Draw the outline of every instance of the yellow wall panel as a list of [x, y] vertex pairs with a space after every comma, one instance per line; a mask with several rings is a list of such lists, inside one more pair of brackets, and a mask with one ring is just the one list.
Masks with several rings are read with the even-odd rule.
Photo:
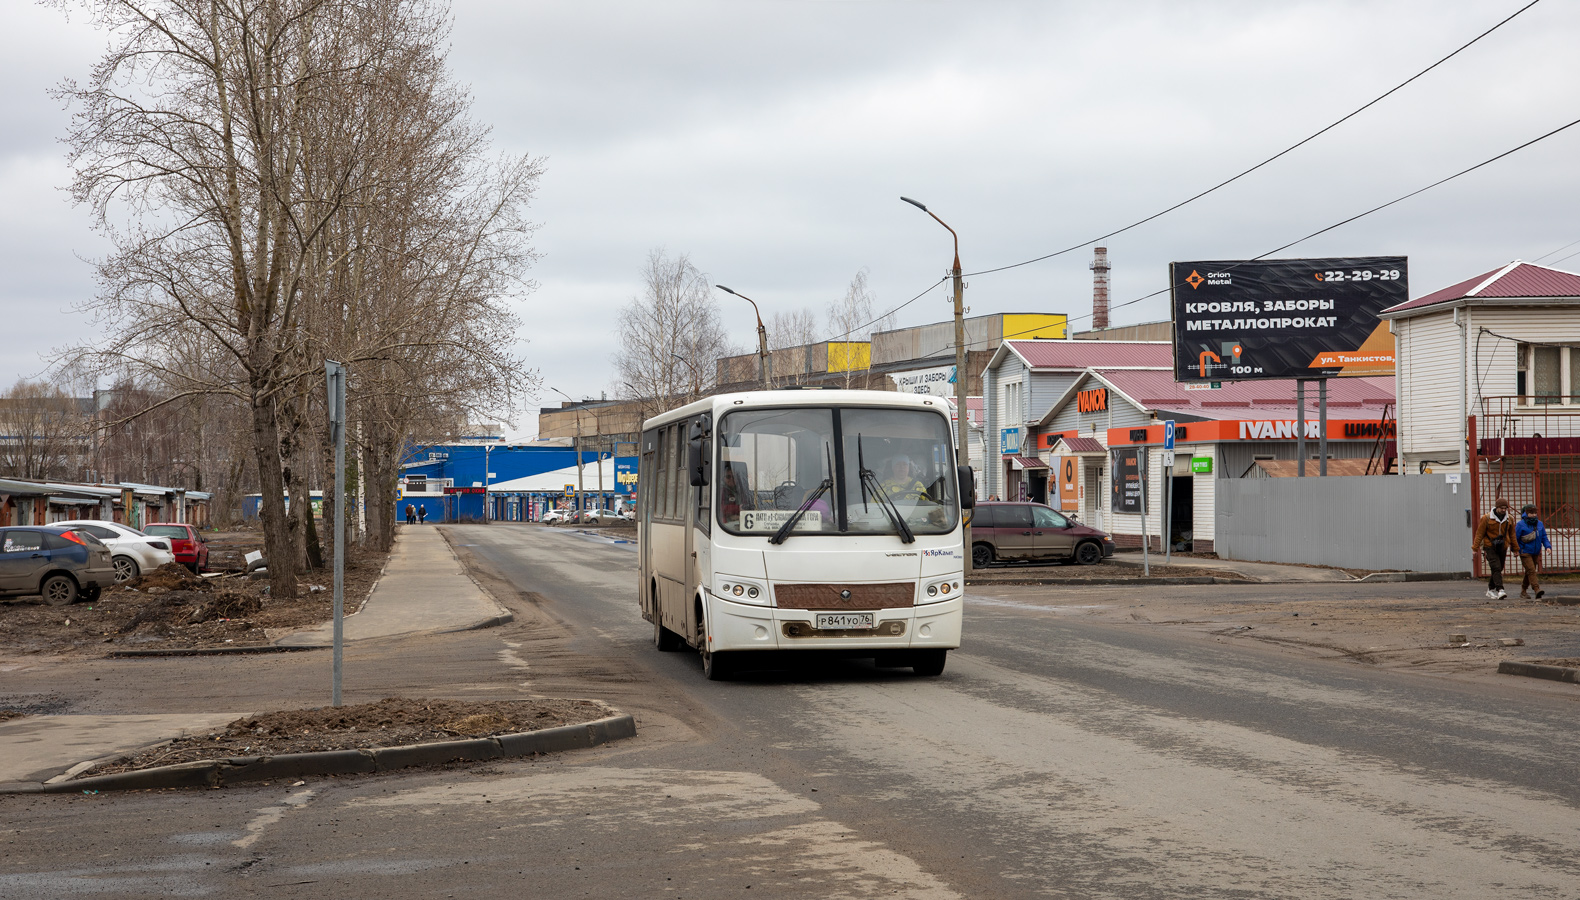
[[870, 342], [828, 342], [828, 372], [858, 371], [870, 369], [871, 347]]
[[1021, 340], [1037, 338], [1050, 339], [1065, 339], [1067, 335], [1067, 327], [1068, 317], [1063, 314], [1003, 314], [1003, 340]]

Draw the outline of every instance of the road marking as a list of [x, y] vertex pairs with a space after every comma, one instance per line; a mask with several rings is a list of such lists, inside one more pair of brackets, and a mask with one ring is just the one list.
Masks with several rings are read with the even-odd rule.
[[237, 848], [247, 848], [260, 839], [265, 829], [280, 821], [286, 812], [306, 805], [315, 796], [316, 791], [308, 789], [289, 796], [280, 805], [262, 809], [245, 827], [248, 835], [231, 842]]

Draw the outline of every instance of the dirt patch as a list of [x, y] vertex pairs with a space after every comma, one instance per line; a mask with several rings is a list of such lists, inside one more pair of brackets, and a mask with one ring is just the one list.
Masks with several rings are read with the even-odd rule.
[[1539, 659], [1528, 661], [1533, 664], [1575, 668], [1580, 668], [1580, 658], [1558, 658], [1554, 659]]
[[350, 706], [278, 711], [237, 719], [219, 731], [177, 739], [86, 770], [78, 778], [219, 758], [400, 746], [525, 732], [592, 721], [614, 714], [606, 704], [591, 700], [539, 699], [515, 701], [470, 701], [388, 698], [377, 702]]
[[[174, 563], [104, 591], [97, 600], [64, 607], [46, 607], [38, 597], [0, 600], [0, 653], [39, 654], [95, 653], [115, 649], [166, 649], [264, 645], [280, 634], [318, 625], [332, 617], [332, 572], [323, 569], [301, 576], [299, 597], [287, 600], [270, 596], [268, 582], [238, 574], [203, 578]], [[345, 608], [348, 613], [359, 608], [378, 577], [387, 555], [353, 550], [347, 554], [345, 576]]]

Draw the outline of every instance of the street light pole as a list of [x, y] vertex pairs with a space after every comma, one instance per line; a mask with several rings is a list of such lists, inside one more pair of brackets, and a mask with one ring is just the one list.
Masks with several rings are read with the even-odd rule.
[[[955, 351], [956, 367], [955, 380], [957, 465], [968, 466], [970, 461], [968, 442], [969, 420], [967, 400], [967, 375], [965, 341], [963, 318], [963, 290], [962, 271], [958, 249], [958, 236], [955, 231], [918, 201], [902, 196], [901, 200], [922, 210], [950, 232], [954, 240], [954, 260], [950, 273], [952, 278], [955, 328]], [[962, 529], [964, 557], [963, 575], [970, 576], [972, 568], [972, 551], [971, 528], [967, 517]], [[984, 466], [987, 466], [987, 446], [984, 442]]]
[[769, 369], [769, 353], [766, 332], [756, 303], [750, 298], [722, 285], [716, 285], [717, 288], [745, 300], [752, 304], [757, 321], [757, 330], [759, 341], [760, 379], [764, 390], [771, 389]]

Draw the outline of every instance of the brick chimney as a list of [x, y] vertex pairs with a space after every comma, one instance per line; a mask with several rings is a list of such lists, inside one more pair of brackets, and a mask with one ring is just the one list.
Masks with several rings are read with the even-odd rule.
[[1093, 273], [1093, 311], [1091, 328], [1096, 330], [1109, 328], [1109, 274], [1110, 268], [1105, 247], [1096, 247], [1094, 258], [1090, 266]]

